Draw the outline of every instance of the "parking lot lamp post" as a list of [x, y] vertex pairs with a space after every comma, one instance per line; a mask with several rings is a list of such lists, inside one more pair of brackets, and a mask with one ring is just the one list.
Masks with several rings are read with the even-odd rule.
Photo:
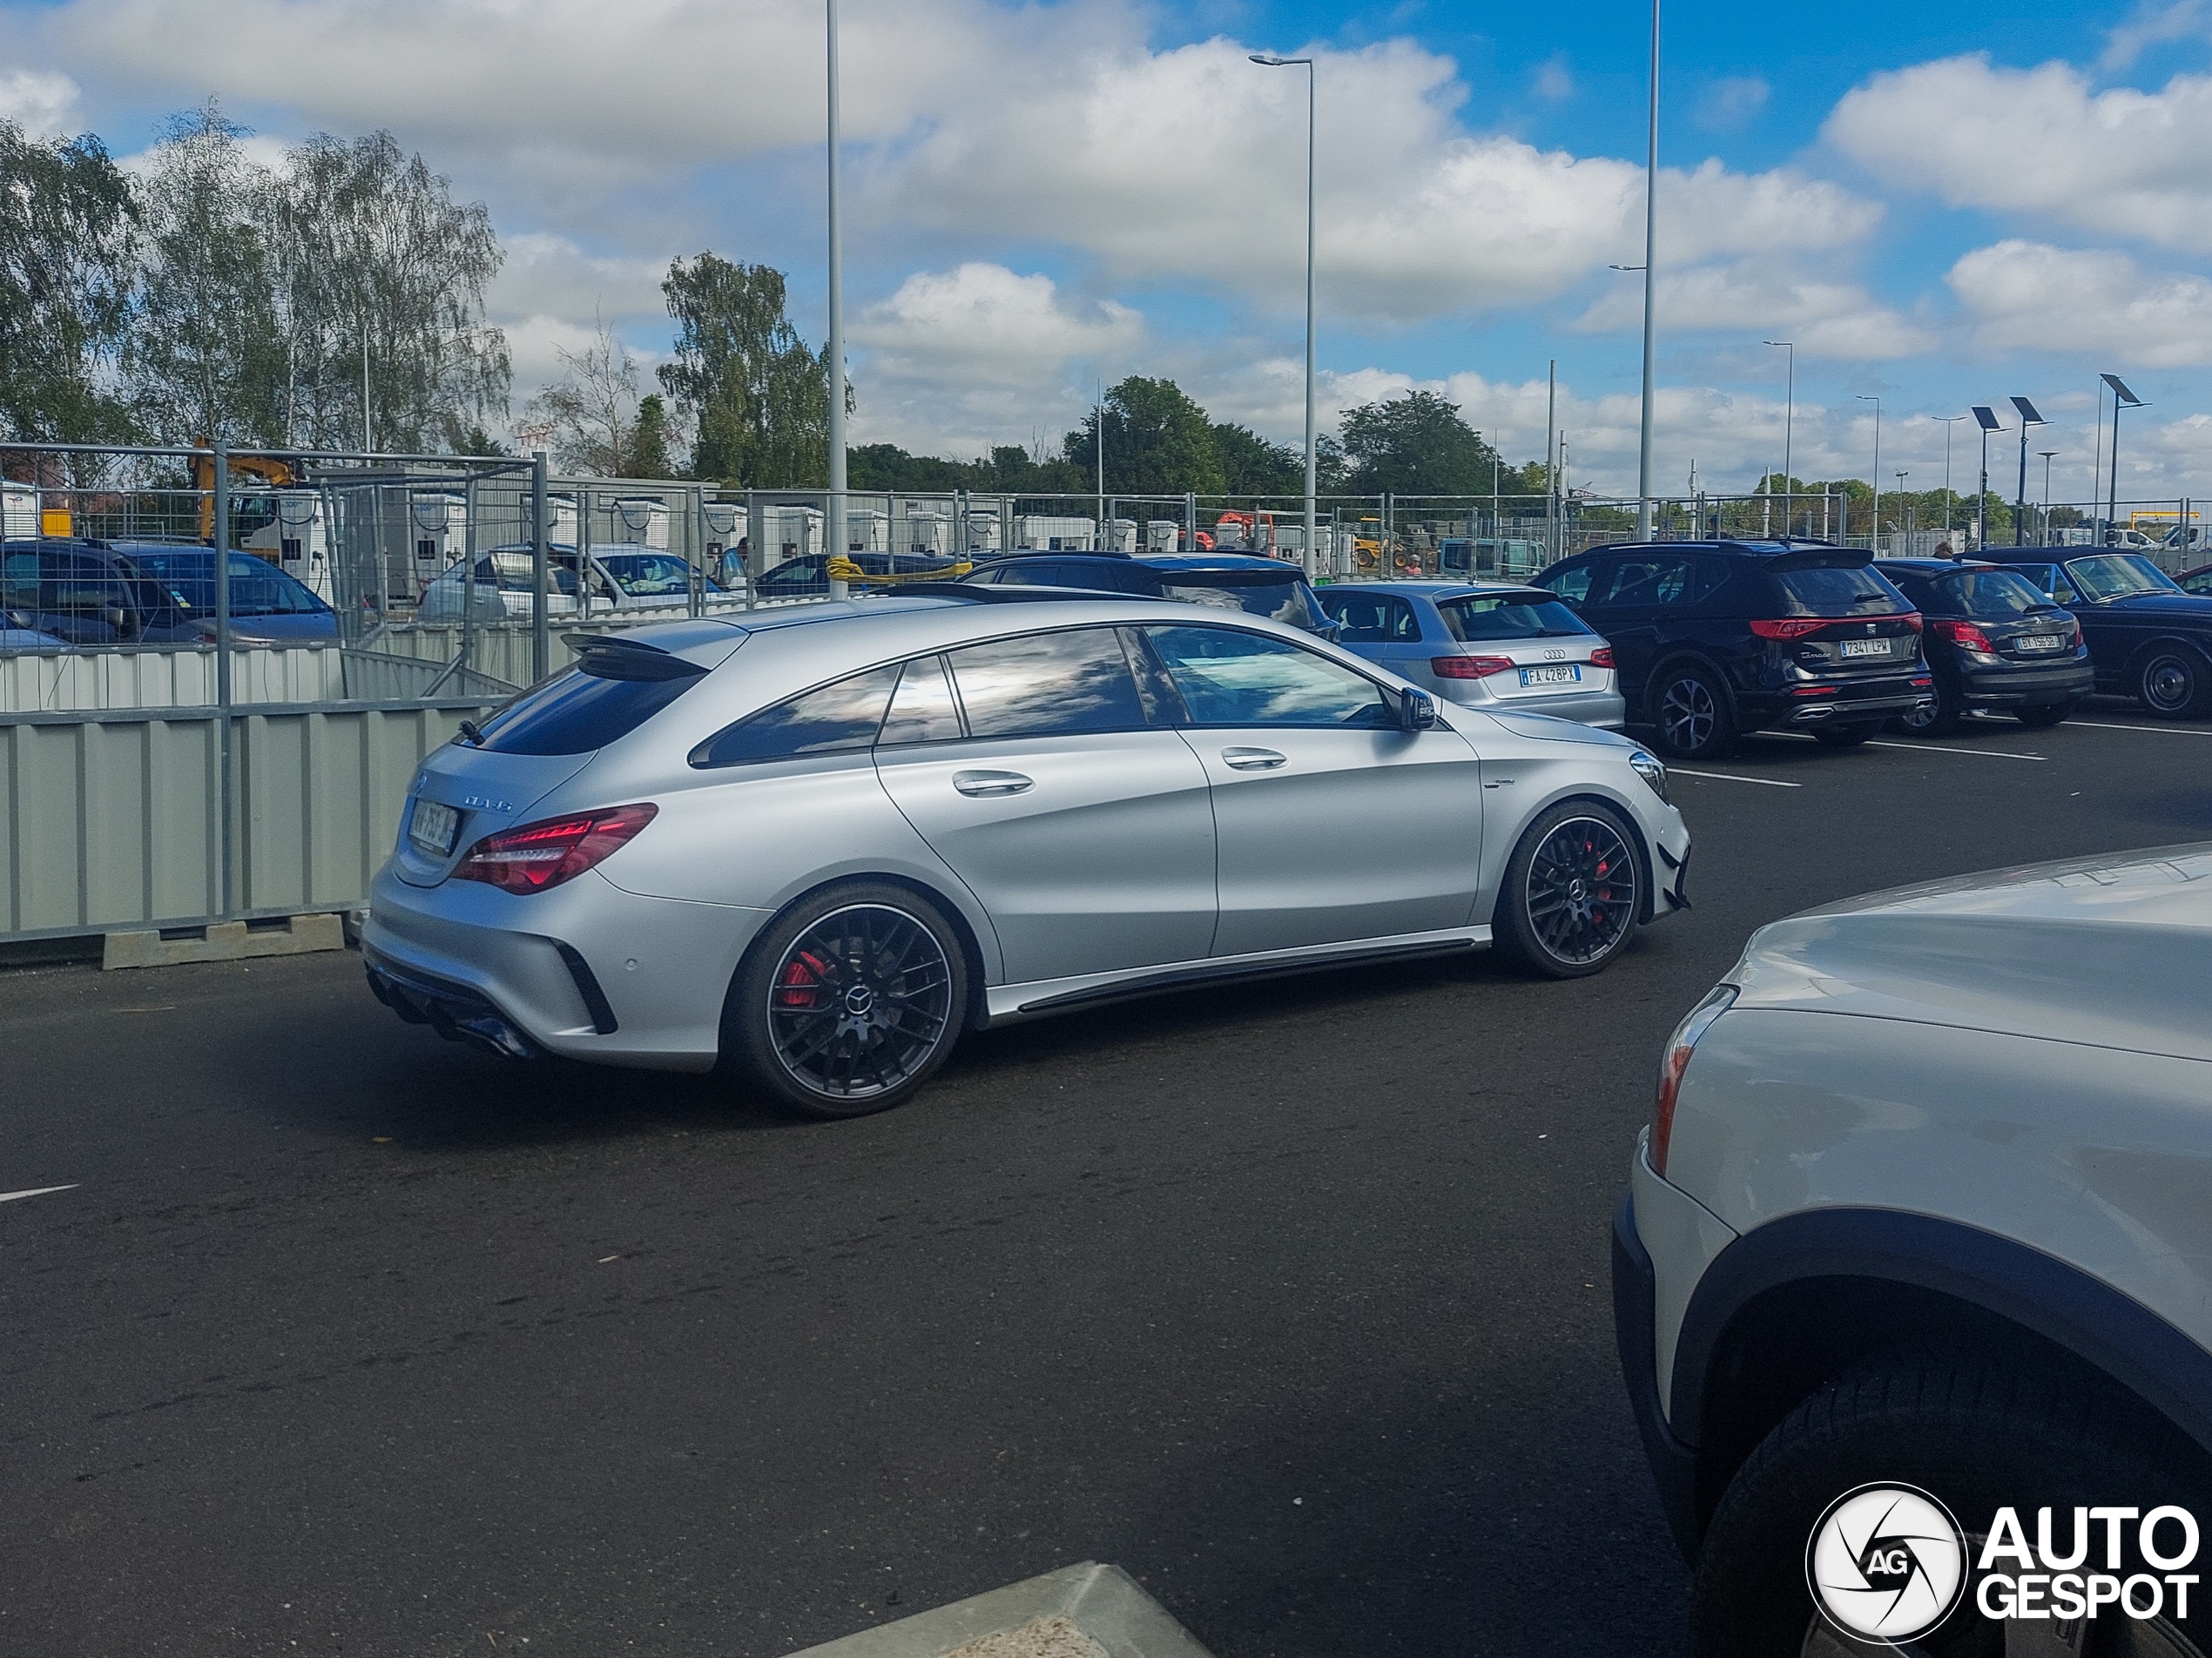
[[2044, 524], [2044, 543], [2048, 545], [2051, 536], [2051, 517], [2050, 499], [2051, 480], [2051, 462], [2058, 451], [2038, 451], [2039, 455], [2046, 460], [2046, 476], [2042, 503]]
[[1908, 537], [1916, 530], [1917, 522], [1913, 510], [1913, 504], [1905, 490], [1905, 481], [1909, 475], [1908, 469], [1899, 469], [1895, 473], [1899, 516], [1898, 527]]
[[2114, 544], [2117, 539], [2116, 521], [2119, 414], [2122, 407], [2147, 407], [2116, 374], [2102, 374], [2101, 377], [2114, 393], [2110, 467], [2105, 538], [2106, 544]]
[[1638, 539], [1649, 542], [1653, 532], [1652, 433], [1654, 403], [1656, 190], [1659, 128], [1661, 0], [1653, 0], [1650, 34], [1650, 71], [1648, 131], [1646, 228], [1640, 445]]
[[834, 557], [846, 555], [846, 495], [847, 478], [842, 302], [842, 248], [840, 183], [840, 126], [838, 0], [826, 0], [827, 86], [827, 336], [825, 354], [828, 360], [828, 496], [825, 526], [827, 551]]
[[1976, 514], [1976, 546], [1978, 552], [1986, 548], [1986, 502], [1988, 484], [1987, 462], [1987, 443], [1990, 432], [2003, 429], [1993, 408], [1987, 406], [1974, 406], [1971, 410], [1981, 430], [1981, 453]]
[[1938, 417], [1946, 426], [1944, 497], [1945, 521], [1944, 527], [1946, 542], [1951, 532], [1953, 500], [1952, 490], [1952, 428], [1956, 422], [1968, 417], [1962, 415], [1948, 417]]
[[2026, 468], [2027, 433], [2030, 427], [2047, 423], [2028, 399], [2015, 394], [2011, 400], [2021, 416], [2019, 469], [2016, 498], [2014, 532], [2014, 546], [2024, 545], [2026, 507]]
[[1881, 401], [1876, 394], [1856, 394], [1858, 401], [1869, 401], [1874, 404], [1873, 458], [1871, 473], [1872, 504], [1870, 549], [1878, 555], [1879, 522], [1879, 424]]
[[1286, 58], [1267, 54], [1251, 54], [1251, 61], [1264, 67], [1307, 67], [1309, 95], [1305, 298], [1304, 536], [1302, 561], [1309, 578], [1315, 571], [1314, 546], [1317, 530], [1316, 480], [1317, 476], [1315, 369], [1315, 160], [1316, 131], [1314, 60], [1310, 57]]
[[1784, 462], [1785, 506], [1784, 538], [1786, 542], [1792, 531], [1792, 515], [1794, 502], [1791, 452], [1794, 400], [1794, 342], [1766, 340], [1764, 344], [1769, 347], [1787, 349], [1788, 364], [1785, 385], [1785, 433]]

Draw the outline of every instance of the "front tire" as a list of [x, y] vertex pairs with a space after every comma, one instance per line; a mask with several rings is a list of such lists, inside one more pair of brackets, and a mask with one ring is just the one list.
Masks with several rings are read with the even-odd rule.
[[2149, 712], [2158, 718], [2175, 719], [2203, 717], [2212, 701], [2212, 677], [2208, 677], [2202, 660], [2186, 648], [2173, 644], [2154, 645], [2138, 666], [2136, 693]]
[[1543, 812], [1525, 832], [1509, 860], [1494, 916], [1494, 939], [1503, 951], [1538, 974], [1557, 979], [1587, 976], [1602, 970], [1626, 944], [1641, 914], [1643, 874], [1636, 851], [1635, 832], [1613, 809], [1595, 802], [1563, 802]]
[[[2034, 1538], [2037, 1508], [2050, 1505], [2060, 1518], [2059, 1547], [2071, 1540], [2066, 1513], [2073, 1507], [2124, 1500], [2144, 1509], [2170, 1502], [2202, 1514], [2207, 1493], [2202, 1459], [2158, 1423], [2098, 1385], [2040, 1359], [2015, 1369], [1993, 1358], [1930, 1355], [1898, 1358], [1853, 1371], [1802, 1403], [1767, 1435], [1734, 1476], [1716, 1510], [1701, 1553], [1694, 1591], [1692, 1650], [1696, 1658], [1788, 1658], [1896, 1649], [1842, 1641], [1815, 1609], [1806, 1573], [1813, 1528], [1835, 1500], [1865, 1485], [1918, 1486], [1947, 1507], [1969, 1540], [1969, 1583], [1950, 1618], [1904, 1650], [1929, 1658], [1993, 1658], [2007, 1650], [2003, 1628], [1974, 1609], [1973, 1540], [1987, 1536], [1997, 1507], [2010, 1505]], [[2099, 1653], [2112, 1658], [2202, 1658], [2204, 1618], [2195, 1615], [2184, 1625], [2114, 1618]]]
[[1698, 664], [1686, 663], [1667, 669], [1655, 677], [1648, 701], [1656, 729], [1656, 744], [1668, 758], [1682, 760], [1713, 760], [1725, 758], [1733, 749], [1738, 731], [1726, 689], [1711, 671]]
[[948, 1057], [961, 1029], [968, 1005], [968, 969], [958, 932], [938, 907], [908, 889], [887, 884], [849, 882], [830, 886], [796, 903], [772, 923], [748, 951], [731, 987], [724, 1017], [724, 1049], [751, 1082], [800, 1114], [824, 1118], [853, 1117], [893, 1109], [914, 1096]]

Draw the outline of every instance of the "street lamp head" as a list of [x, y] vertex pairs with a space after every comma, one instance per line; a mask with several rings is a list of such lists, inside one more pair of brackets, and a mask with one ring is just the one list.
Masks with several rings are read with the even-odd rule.
[[2047, 423], [2036, 409], [2033, 404], [2026, 397], [2014, 395], [2010, 400], [2023, 418], [2023, 431], [2027, 426]]
[[2106, 373], [2100, 375], [2124, 406], [2135, 407], [2142, 406], [2142, 401], [2128, 388], [2120, 377], [2115, 374]]
[[1285, 57], [1270, 54], [1249, 54], [1249, 61], [1262, 66], [1275, 67], [1309, 65], [1314, 61], [1308, 57]]
[[1630, 273], [1644, 272], [1648, 267], [1644, 265], [1615, 264], [1608, 264], [1608, 268], [1617, 272]]
[[1974, 406], [1971, 411], [1981, 429], [1986, 432], [2003, 430], [2001, 423], [1993, 408], [1987, 406]]
[[1777, 341], [1770, 340], [1762, 342], [1769, 347], [1793, 348], [1795, 342], [1788, 341]]

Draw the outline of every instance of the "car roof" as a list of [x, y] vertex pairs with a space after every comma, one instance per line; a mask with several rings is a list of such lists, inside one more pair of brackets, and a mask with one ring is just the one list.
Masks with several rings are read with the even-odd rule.
[[1886, 572], [1893, 570], [1902, 573], [1931, 576], [1966, 570], [1985, 570], [1999, 568], [1993, 562], [1982, 558], [1952, 560], [1930, 557], [1907, 557], [1904, 558], [1879, 558], [1875, 561], [1876, 570]]
[[1741, 540], [1731, 538], [1612, 543], [1596, 545], [1570, 557], [1575, 560], [1610, 554], [1693, 551], [1762, 559], [1825, 551], [1849, 553], [1862, 550], [1814, 538], [1793, 538], [1787, 540]]
[[1448, 581], [1424, 580], [1332, 583], [1317, 590], [1325, 600], [1332, 595], [1374, 592], [1425, 598], [1432, 602], [1456, 596], [1493, 596], [1507, 594], [1522, 594], [1548, 602], [1555, 602], [1558, 596], [1548, 590], [1526, 583]]

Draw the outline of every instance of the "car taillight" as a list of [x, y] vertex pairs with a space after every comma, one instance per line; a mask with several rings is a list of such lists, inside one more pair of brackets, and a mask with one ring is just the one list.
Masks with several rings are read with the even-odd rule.
[[1655, 1172], [1665, 1176], [1678, 1093], [1696, 1045], [1713, 1022], [1734, 1003], [1738, 993], [1736, 987], [1723, 984], [1716, 987], [1686, 1016], [1670, 1037], [1662, 1059], [1649, 1141], [1649, 1158]]
[[1903, 621], [1909, 630], [1916, 633], [1921, 632], [1924, 628], [1924, 620], [1919, 612], [1905, 612], [1898, 619]]
[[593, 867], [624, 845], [656, 817], [658, 807], [650, 804], [637, 804], [539, 821], [486, 837], [472, 846], [452, 873], [453, 879], [482, 881], [515, 894], [534, 893], [556, 886]]
[[1478, 679], [1514, 670], [1519, 665], [1510, 658], [1486, 656], [1453, 656], [1431, 658], [1432, 671], [1440, 678], [1458, 679]]
[[1754, 619], [1748, 623], [1755, 636], [1764, 638], [1783, 640], [1800, 638], [1831, 624], [1833, 618], [1793, 618], [1790, 619]]
[[1963, 648], [1989, 654], [1996, 654], [1996, 647], [1981, 629], [1971, 622], [1939, 619], [1931, 624], [1937, 636]]
[[1615, 666], [1615, 653], [1609, 646], [1602, 646], [1594, 650], [1589, 659], [1590, 666], [1610, 669]]

